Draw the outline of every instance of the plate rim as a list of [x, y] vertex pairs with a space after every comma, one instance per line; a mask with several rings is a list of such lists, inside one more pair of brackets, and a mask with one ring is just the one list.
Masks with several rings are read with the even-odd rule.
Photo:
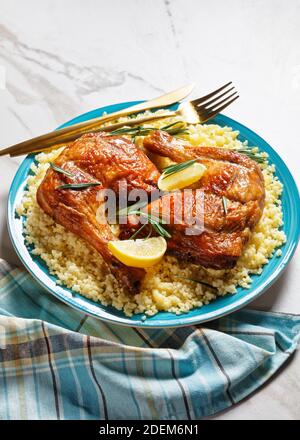
[[[39, 284], [58, 299], [79, 311], [95, 318], [111, 323], [134, 328], [170, 328], [187, 326], [207, 322], [227, 315], [236, 311], [245, 306], [266, 292], [277, 280], [283, 273], [295, 252], [299, 241], [300, 233], [300, 213], [296, 217], [296, 225], [298, 225], [298, 232], [291, 241], [288, 253], [283, 260], [279, 262], [272, 274], [260, 285], [251, 291], [250, 289], [246, 295], [237, 300], [234, 304], [230, 304], [223, 306], [218, 310], [207, 312], [202, 315], [197, 315], [189, 317], [185, 314], [179, 315], [174, 314], [174, 322], [171, 323], [164, 319], [154, 321], [150, 320], [142, 321], [142, 318], [138, 321], [132, 320], [131, 317], [122, 317], [114, 315], [99, 308], [96, 301], [92, 301], [96, 308], [98, 307], [98, 314], [89, 309], [88, 304], [83, 305], [77, 304], [74, 300], [64, 297], [39, 279], [32, 268], [28, 265], [20, 250], [14, 237], [12, 223], [15, 218], [11, 216], [13, 209], [13, 202], [17, 193], [14, 194], [14, 188], [22, 172], [28, 166], [27, 161], [32, 159], [30, 154], [24, 158], [19, 166], [10, 186], [7, 204], [7, 223], [9, 236], [15, 250], [20, 260], [27, 270]], [[262, 143], [268, 147], [279, 161], [283, 167], [283, 171], [293, 183], [294, 189], [293, 195], [300, 201], [299, 191], [296, 183], [288, 167], [279, 155], [267, 142], [251, 129], [237, 121], [220, 113], [219, 117], [227, 124], [239, 125], [245, 131], [258, 138]], [[96, 113], [113, 110], [117, 105], [124, 108], [144, 101], [126, 101], [105, 106], [83, 113], [71, 119], [58, 127], [59, 128], [71, 125], [79, 119]], [[27, 248], [24, 244], [31, 261], [34, 262]], [[63, 289], [69, 291], [71, 290], [63, 286]], [[108, 316], [102, 316], [106, 312]], [[84, 295], [80, 295], [85, 299]]]

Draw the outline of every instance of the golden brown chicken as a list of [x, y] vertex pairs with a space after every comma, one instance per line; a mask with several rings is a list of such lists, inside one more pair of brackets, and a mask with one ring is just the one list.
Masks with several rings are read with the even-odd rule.
[[[242, 253], [244, 245], [248, 242], [252, 230], [261, 217], [264, 205], [265, 193], [263, 175], [257, 163], [245, 156], [231, 150], [213, 147], [195, 147], [187, 145], [166, 133], [161, 131], [156, 131], [144, 139], [144, 147], [152, 152], [169, 158], [176, 162], [181, 162], [197, 158], [197, 160], [208, 168], [196, 187], [203, 190], [202, 212], [204, 229], [201, 234], [189, 235], [185, 233], [189, 225], [181, 221], [184, 217], [182, 210], [189, 211], [195, 218], [197, 193], [194, 189], [192, 197], [183, 199], [183, 192], [179, 191], [167, 194], [150, 204], [145, 209], [155, 216], [165, 217], [163, 207], [168, 206], [170, 211], [169, 228], [172, 236], [168, 241], [168, 252], [176, 256], [180, 259], [216, 269], [232, 268]], [[226, 212], [224, 208], [224, 196], [226, 200]]]
[[[127, 186], [128, 191], [135, 189], [141, 189], [149, 193], [155, 189], [155, 185], [159, 176], [159, 172], [147, 156], [130, 141], [124, 137], [110, 136], [103, 133], [84, 135], [68, 146], [64, 150], [56, 160], [55, 164], [75, 177], [70, 177], [51, 168], [47, 172], [45, 177], [37, 191], [37, 201], [41, 208], [57, 222], [73, 233], [83, 238], [100, 253], [114, 275], [126, 289], [133, 292], [139, 290], [140, 283], [146, 272], [142, 269], [127, 267], [112, 256], [107, 247], [108, 241], [116, 239], [105, 220], [100, 223], [97, 214], [99, 203], [97, 195], [101, 189], [110, 188], [117, 192], [120, 186]], [[76, 184], [99, 181], [100, 185], [94, 186], [79, 190], [57, 188], [65, 184]]]
[[[150, 151], [178, 162], [196, 158], [208, 168], [197, 186], [193, 186], [192, 198], [182, 200], [183, 192], [167, 193], [144, 208], [157, 216], [164, 216], [162, 208], [166, 200], [169, 204], [170, 223], [166, 226], [173, 236], [168, 240], [168, 252], [183, 260], [213, 268], [229, 268], [234, 266], [252, 230], [262, 215], [265, 194], [263, 177], [259, 166], [247, 157], [236, 152], [214, 147], [191, 147], [164, 132], [156, 131], [144, 139], [144, 147]], [[100, 223], [98, 216], [99, 201], [97, 195], [101, 189], [111, 189], [117, 194], [122, 186], [129, 191], [133, 189], [144, 190], [148, 195], [157, 189], [157, 184], [160, 174], [155, 166], [141, 149], [137, 148], [131, 141], [123, 137], [99, 133], [84, 135], [66, 148], [55, 161], [55, 165], [67, 172], [67, 176], [50, 167], [37, 192], [37, 200], [41, 208], [57, 222], [92, 245], [102, 256], [112, 273], [124, 288], [132, 292], [138, 291], [146, 271], [141, 269], [125, 266], [112, 255], [107, 246], [109, 241], [116, 239], [105, 217]], [[203, 217], [203, 231], [197, 235], [187, 235], [185, 222], [176, 222], [177, 217], [182, 216], [182, 210], [189, 210], [194, 216], [197, 197], [197, 188], [204, 190]], [[129, 221], [129, 225], [123, 225], [121, 238], [127, 238], [138, 225]], [[64, 184], [92, 183], [97, 185], [75, 190], [68, 188], [58, 188]], [[227, 199], [227, 208], [225, 213], [223, 197]]]

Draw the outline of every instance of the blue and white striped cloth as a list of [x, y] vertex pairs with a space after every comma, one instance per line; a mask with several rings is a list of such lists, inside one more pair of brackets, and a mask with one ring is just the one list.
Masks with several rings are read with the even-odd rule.
[[43, 290], [25, 271], [11, 267], [0, 259], [0, 419], [155, 419], [197, 419], [214, 414], [231, 406], [250, 394], [270, 378], [289, 357], [296, 348], [300, 332], [300, 316], [277, 314], [244, 310], [204, 326], [195, 326], [173, 330], [169, 329], [138, 330], [111, 325], [83, 315], [58, 301]]

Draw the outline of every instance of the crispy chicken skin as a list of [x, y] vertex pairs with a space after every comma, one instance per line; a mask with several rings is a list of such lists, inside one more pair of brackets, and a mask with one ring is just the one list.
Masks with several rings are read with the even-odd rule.
[[[111, 271], [123, 287], [128, 291], [135, 292], [139, 290], [140, 283], [144, 276], [145, 270], [126, 266], [113, 257], [107, 247], [108, 241], [116, 239], [104, 218], [100, 225], [98, 216], [99, 201], [96, 196], [101, 189], [110, 188], [117, 192], [120, 186], [126, 185], [128, 190], [137, 189], [143, 189], [149, 193], [155, 189], [155, 185], [159, 176], [159, 172], [147, 156], [130, 141], [124, 137], [110, 136], [102, 133], [84, 135], [68, 146], [64, 150], [55, 161], [55, 165], [75, 175], [75, 177], [69, 177], [49, 168], [37, 192], [37, 201], [41, 208], [57, 222], [70, 231], [86, 240], [100, 253]], [[59, 186], [72, 183], [95, 182], [100, 182], [100, 186], [90, 187], [81, 190], [58, 189]]]
[[[167, 193], [155, 200], [143, 209], [156, 216], [164, 217], [163, 206], [169, 206], [168, 213], [169, 218], [167, 227], [173, 236], [168, 240], [168, 253], [176, 256], [180, 259], [211, 268], [220, 269], [232, 268], [241, 255], [253, 229], [261, 217], [264, 205], [265, 196], [263, 175], [258, 165], [246, 156], [230, 150], [212, 147], [193, 147], [161, 131], [154, 131], [144, 139], [144, 146], [148, 151], [170, 158], [177, 163], [196, 158], [208, 168], [200, 181], [191, 187], [192, 191], [190, 198], [183, 200], [183, 191]], [[41, 208], [57, 222], [73, 233], [83, 238], [101, 254], [111, 272], [126, 290], [134, 293], [138, 291], [145, 273], [143, 269], [128, 267], [117, 260], [109, 251], [107, 245], [110, 240], [117, 240], [103, 215], [99, 220], [99, 190], [111, 188], [117, 194], [121, 187], [126, 187], [128, 191], [135, 189], [145, 190], [148, 195], [157, 189], [157, 183], [160, 173], [144, 152], [127, 139], [119, 136], [112, 136], [105, 133], [93, 133], [84, 135], [65, 148], [54, 164], [73, 174], [72, 178], [49, 168], [37, 192], [37, 201]], [[203, 229], [198, 235], [188, 235], [185, 229], [189, 226], [183, 222], [176, 222], [177, 218], [182, 218], [182, 211], [196, 215], [195, 208], [198, 195], [197, 188], [204, 190], [202, 207]], [[139, 226], [137, 219], [131, 216], [127, 225], [121, 225], [121, 239], [128, 238]], [[57, 188], [65, 184], [83, 183], [99, 181], [99, 185], [79, 190]], [[223, 197], [228, 201], [225, 213]]]
[[144, 146], [147, 150], [169, 158], [178, 163], [193, 159], [199, 158], [199, 162], [207, 167], [207, 171], [201, 179], [199, 187], [206, 191], [225, 196], [230, 200], [238, 201], [242, 203], [246, 203], [250, 201], [256, 201], [261, 210], [263, 209], [265, 196], [263, 175], [258, 164], [246, 156], [232, 150], [227, 150], [223, 148], [211, 147], [190, 146], [162, 131], [155, 131], [144, 139]]
[[[245, 156], [231, 150], [213, 147], [196, 147], [187, 145], [166, 133], [157, 130], [144, 139], [144, 147], [150, 151], [169, 158], [176, 162], [182, 162], [192, 159], [199, 158], [199, 162], [208, 168], [196, 187], [204, 190], [204, 197], [202, 205], [204, 229], [202, 233], [197, 235], [187, 235], [185, 232], [187, 225], [183, 223], [175, 225], [175, 217], [182, 218], [182, 209], [186, 209], [196, 215], [195, 208], [196, 193], [195, 188], [190, 201], [182, 200], [183, 193], [179, 191], [164, 195], [146, 208], [154, 215], [163, 216], [162, 205], [170, 206], [170, 222], [169, 229], [172, 234], [172, 238], [168, 240], [168, 252], [181, 259], [208, 267], [217, 269], [232, 268], [242, 253], [244, 246], [249, 239], [251, 232], [261, 217], [263, 211], [265, 195], [263, 175], [257, 163]], [[227, 198], [227, 214], [224, 209], [223, 197]]]

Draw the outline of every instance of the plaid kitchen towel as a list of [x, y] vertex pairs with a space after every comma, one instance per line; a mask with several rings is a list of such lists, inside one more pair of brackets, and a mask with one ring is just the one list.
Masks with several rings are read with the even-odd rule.
[[105, 323], [82, 314], [58, 301], [42, 289], [25, 271], [11, 267], [0, 259], [0, 419], [7, 419], [161, 419], [197, 419], [214, 414], [237, 403], [267, 381], [290, 356], [296, 348], [300, 332], [300, 316], [278, 314], [245, 310], [238, 312], [207, 325], [172, 329], [154, 329], [150, 330], [127, 328]]

